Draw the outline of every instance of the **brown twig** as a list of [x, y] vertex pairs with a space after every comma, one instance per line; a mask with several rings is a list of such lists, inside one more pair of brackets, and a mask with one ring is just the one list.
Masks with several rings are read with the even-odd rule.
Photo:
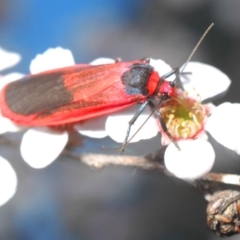
[[138, 167], [147, 170], [157, 170], [163, 172], [167, 172], [166, 168], [161, 164], [155, 161], [151, 161], [146, 157], [135, 156], [117, 155], [92, 154], [91, 153], [85, 154], [77, 155], [67, 150], [63, 150], [63, 155], [80, 161], [92, 167], [97, 168], [101, 168], [105, 166], [112, 165], [120, 165], [125, 166]]
[[240, 175], [230, 174], [217, 173], [211, 172], [202, 177], [202, 180], [215, 182], [219, 182], [221, 183], [235, 185], [240, 186]]
[[[82, 162], [87, 165], [94, 168], [101, 168], [105, 166], [112, 165], [120, 165], [125, 166], [138, 167], [147, 170], [156, 170], [169, 174], [164, 165], [163, 165], [159, 162], [157, 162], [155, 158], [154, 161], [149, 154], [148, 157], [135, 156], [119, 155], [91, 154], [93, 153], [79, 154], [74, 153], [70, 150], [66, 149], [62, 152], [62, 155], [79, 161]], [[14, 140], [10, 140], [2, 136], [1, 138], [0, 136], [0, 144], [1, 144], [14, 147], [19, 147], [20, 143], [18, 141]]]

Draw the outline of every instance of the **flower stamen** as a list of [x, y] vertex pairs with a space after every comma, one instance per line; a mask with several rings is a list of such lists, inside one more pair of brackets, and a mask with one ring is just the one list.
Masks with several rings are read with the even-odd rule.
[[190, 98], [186, 92], [182, 92], [179, 88], [177, 90], [174, 97], [162, 104], [160, 109], [161, 115], [165, 122], [169, 132], [175, 140], [194, 138], [199, 132], [203, 130], [203, 126], [207, 115], [207, 112], [204, 107], [196, 99]]

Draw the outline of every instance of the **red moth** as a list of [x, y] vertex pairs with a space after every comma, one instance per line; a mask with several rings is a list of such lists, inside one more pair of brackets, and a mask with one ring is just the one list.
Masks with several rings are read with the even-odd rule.
[[19, 125], [34, 126], [52, 126], [78, 122], [81, 121], [118, 111], [128, 107], [136, 103], [145, 103], [148, 99], [162, 96], [171, 97], [174, 92], [174, 84], [160, 79], [159, 75], [149, 64], [146, 60], [129, 62], [118, 62], [111, 64], [107, 64], [94, 66], [88, 65], [77, 65], [70, 67], [52, 70], [38, 74], [28, 76], [20, 80], [7, 84], [2, 90], [0, 98], [1, 114]]

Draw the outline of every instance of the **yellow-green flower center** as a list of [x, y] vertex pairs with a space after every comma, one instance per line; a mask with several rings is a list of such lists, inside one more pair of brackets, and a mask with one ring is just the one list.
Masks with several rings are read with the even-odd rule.
[[203, 129], [204, 119], [205, 121], [206, 113], [205, 108], [198, 102], [192, 98], [188, 98], [186, 94], [178, 90], [173, 98], [167, 101], [161, 106], [160, 111], [163, 118], [165, 122], [169, 132], [175, 140], [182, 139], [192, 138]]

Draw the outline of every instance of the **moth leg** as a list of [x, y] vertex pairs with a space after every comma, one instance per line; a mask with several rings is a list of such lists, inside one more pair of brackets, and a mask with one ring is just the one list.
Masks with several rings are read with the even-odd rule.
[[[161, 126], [164, 132], [169, 138], [171, 141], [175, 146], [178, 150], [181, 150], [179, 146], [175, 140], [173, 138], [169, 132], [163, 118], [162, 118], [161, 114], [159, 110], [157, 110], [156, 112], [155, 110], [155, 115], [158, 119]], [[150, 105], [151, 109], [154, 109], [155, 108], [152, 102], [149, 102], [149, 107]]]
[[124, 149], [128, 142], [128, 140], [130, 133], [132, 125], [134, 124], [137, 119], [142, 113], [146, 107], [149, 103], [149, 100], [148, 100], [143, 103], [141, 105], [137, 112], [136, 112], [132, 118], [128, 123], [128, 127], [125, 137], [125, 139], [121, 148], [121, 152], [124, 152]]

